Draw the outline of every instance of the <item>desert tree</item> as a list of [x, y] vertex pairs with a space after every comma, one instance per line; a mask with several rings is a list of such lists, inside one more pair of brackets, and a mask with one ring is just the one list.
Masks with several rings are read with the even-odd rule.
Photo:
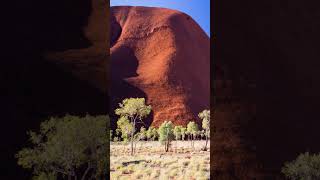
[[133, 128], [132, 124], [130, 122], [127, 117], [123, 116], [122, 116], [118, 119], [117, 123], [117, 127], [116, 132], [117, 134], [121, 134], [122, 144], [124, 145], [123, 147], [125, 150], [125, 147], [127, 144], [129, 140], [131, 133], [132, 135]]
[[117, 122], [117, 130], [116, 130], [120, 135], [121, 133], [121, 139], [122, 137], [123, 141], [127, 141], [129, 138], [133, 130], [134, 129], [132, 125], [128, 119], [127, 117], [123, 116], [119, 118]]
[[308, 152], [301, 154], [294, 160], [290, 162], [286, 162], [281, 171], [287, 178], [287, 179], [298, 180], [316, 180], [320, 179], [320, 154], [311, 154]]
[[121, 142], [121, 129], [117, 128], [116, 130], [115, 128], [115, 133], [113, 135], [113, 142]]
[[139, 136], [139, 140], [146, 140], [147, 136], [146, 128], [143, 126], [140, 128]]
[[169, 150], [170, 144], [171, 142], [174, 138], [173, 129], [173, 125], [171, 121], [166, 121], [164, 122], [160, 125], [160, 126], [158, 130], [159, 136], [159, 141], [163, 144], [165, 145], [165, 152], [168, 152]]
[[151, 140], [153, 137], [153, 131], [152, 133], [153, 128], [151, 125], [146, 132], [147, 141]]
[[181, 130], [182, 126], [178, 126], [180, 125], [176, 126], [175, 126], [173, 131], [174, 133], [175, 138], [176, 142], [176, 149], [177, 151], [178, 144], [178, 140], [181, 139]]
[[205, 134], [205, 130], [201, 130], [200, 132], [201, 140], [204, 140], [202, 139], [206, 137]]
[[206, 151], [207, 149], [208, 140], [210, 135], [210, 110], [204, 110], [198, 114], [198, 116], [201, 120], [202, 118], [202, 127], [205, 132], [206, 142], [204, 147], [203, 150]]
[[175, 140], [178, 141], [180, 138], [181, 140], [181, 130], [182, 126], [175, 126], [174, 129]]
[[155, 141], [158, 137], [159, 139], [159, 134], [157, 129], [155, 128], [153, 128], [152, 131], [152, 137], [153, 135], [152, 140]]
[[[136, 152], [136, 146], [139, 141], [147, 139], [146, 138], [146, 130], [143, 126], [139, 129], [141, 130], [135, 134], [134, 135], [133, 142], [134, 140], [134, 152]], [[142, 147], [142, 143], [141, 142], [140, 147]]]
[[134, 136], [136, 125], [138, 122], [143, 123], [143, 118], [144, 118], [150, 114], [151, 110], [151, 106], [145, 104], [145, 99], [143, 98], [127, 98], [122, 101], [122, 103], [119, 103], [119, 109], [118, 107], [115, 111], [115, 114], [119, 115], [121, 117], [125, 117], [129, 120], [132, 125], [133, 129], [130, 135], [131, 141], [131, 155], [133, 155], [134, 149], [133, 142], [134, 144]]
[[152, 126], [150, 126], [146, 132], [147, 141], [148, 140], [150, 140], [155, 141], [155, 140], [158, 136], [158, 132], [156, 128]]
[[194, 141], [193, 141], [199, 130], [198, 126], [194, 121], [190, 121], [187, 126], [187, 131], [189, 135], [190, 138], [189, 138], [191, 141], [191, 145], [193, 149], [194, 147]]
[[39, 132], [28, 131], [31, 146], [24, 148], [17, 153], [16, 156], [19, 165], [25, 168], [33, 171], [34, 179], [52, 179], [52, 180], [68, 178], [68, 180], [81, 178], [81, 180], [88, 179], [105, 179], [107, 175], [109, 151], [109, 138], [110, 133], [108, 132], [109, 124], [109, 118], [106, 116], [93, 116], [87, 115], [84, 117], [80, 117], [69, 115], [60, 118], [54, 117], [41, 123]]
[[181, 127], [181, 138], [184, 142], [185, 139], [186, 133], [187, 130], [186, 127]]

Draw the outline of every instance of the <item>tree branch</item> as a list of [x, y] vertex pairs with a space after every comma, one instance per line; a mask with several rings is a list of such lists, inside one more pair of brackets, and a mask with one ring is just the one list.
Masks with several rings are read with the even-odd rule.
[[52, 171], [55, 171], [59, 173], [61, 173], [67, 175], [75, 176], [75, 173], [71, 172], [63, 171], [65, 170], [58, 168], [54, 167], [50, 167], [54, 170]]
[[88, 166], [83, 175], [81, 179], [81, 180], [85, 180], [85, 178], [89, 171], [92, 167], [90, 163], [88, 163]]

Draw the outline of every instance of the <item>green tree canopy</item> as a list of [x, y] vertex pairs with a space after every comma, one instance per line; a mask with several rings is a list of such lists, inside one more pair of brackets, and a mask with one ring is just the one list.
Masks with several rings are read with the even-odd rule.
[[199, 130], [198, 126], [199, 125], [194, 122], [195, 121], [190, 121], [187, 125], [187, 131], [189, 135], [191, 141], [191, 145], [193, 149], [194, 148], [194, 144], [193, 140], [196, 136]]
[[198, 114], [198, 116], [202, 121], [202, 128], [207, 131], [210, 131], [210, 110], [204, 110]]
[[183, 141], [185, 139], [186, 131], [187, 131], [186, 127], [182, 127], [180, 131], [181, 131], [181, 137]]
[[146, 128], [142, 126], [140, 129], [139, 136], [139, 140], [145, 140], [147, 136]]
[[118, 135], [120, 131], [121, 134], [121, 138], [126, 142], [127, 142], [130, 136], [134, 130], [134, 128], [130, 122], [127, 117], [123, 116], [122, 116], [118, 119], [117, 123], [117, 127]]
[[154, 127], [150, 126], [146, 132], [147, 140], [153, 139], [154, 133], [153, 134], [153, 129], [156, 129]]
[[128, 117], [132, 121], [140, 119], [141, 120], [150, 114], [151, 110], [151, 105], [146, 105], [145, 103], [145, 99], [143, 98], [127, 98], [122, 101], [122, 103], [119, 103], [119, 109], [118, 107], [115, 111], [115, 114], [122, 116]]
[[182, 136], [181, 130], [182, 126], [175, 126], [174, 129], [174, 133], [176, 141], [177, 140], [181, 139], [181, 134]]
[[170, 144], [170, 143], [174, 138], [173, 129], [173, 125], [171, 121], [166, 121], [162, 123], [158, 130], [159, 136], [159, 141], [165, 145], [165, 151], [168, 152]]
[[133, 155], [134, 151], [134, 147], [133, 145], [135, 137], [134, 134], [136, 130], [136, 123], [138, 122], [143, 123], [142, 119], [146, 117], [150, 114], [151, 110], [151, 106], [145, 104], [145, 99], [143, 98], [127, 98], [122, 101], [122, 103], [119, 103], [119, 109], [118, 107], [115, 111], [115, 114], [119, 115], [119, 116], [124, 118], [128, 118], [133, 128], [130, 135], [131, 141], [131, 155]]
[[206, 142], [204, 147], [203, 150], [207, 150], [208, 138], [209, 140], [210, 134], [210, 110], [204, 110], [198, 114], [198, 116], [201, 120], [202, 118], [202, 127], [204, 130], [204, 134], [206, 138]]
[[188, 130], [189, 134], [194, 135], [196, 135], [199, 130], [199, 128], [197, 124], [193, 121], [190, 121], [187, 126], [187, 132]]
[[320, 154], [310, 154], [307, 152], [308, 153], [300, 154], [294, 161], [285, 163], [284, 167], [282, 168], [282, 172], [288, 179], [297, 180], [316, 180], [320, 179]]
[[109, 127], [109, 118], [106, 116], [90, 116], [80, 117], [68, 115], [61, 118], [55, 117], [41, 123], [39, 132], [28, 132], [32, 146], [21, 150], [15, 155], [18, 160], [18, 164], [24, 168], [32, 170], [36, 179], [56, 179], [59, 177], [68, 177], [68, 179], [80, 177], [83, 179], [91, 177], [98, 179], [105, 178], [108, 171], [109, 143], [109, 132], [107, 131]]

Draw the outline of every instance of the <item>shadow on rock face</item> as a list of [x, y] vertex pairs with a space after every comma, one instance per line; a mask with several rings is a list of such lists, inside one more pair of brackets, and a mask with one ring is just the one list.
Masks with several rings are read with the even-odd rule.
[[[118, 104], [122, 102], [123, 99], [128, 98], [144, 98], [147, 100], [146, 94], [142, 90], [127, 82], [127, 78], [136, 77], [137, 75], [138, 61], [133, 51], [130, 47], [122, 46], [112, 52], [111, 57], [111, 78], [110, 95], [111, 103], [110, 107], [111, 107], [110, 111], [111, 119], [111, 128], [114, 129], [117, 127], [116, 122], [119, 116], [115, 115], [114, 112], [115, 109], [118, 108]], [[140, 126], [149, 127], [152, 121], [153, 113], [152, 113], [144, 120], [145, 124], [138, 125], [138, 130]]]
[[110, 17], [110, 28], [111, 26], [110, 35], [110, 47], [114, 47], [112, 46], [115, 45], [116, 41], [118, 40], [121, 35], [122, 29], [120, 25], [116, 20], [116, 19], [112, 14]]

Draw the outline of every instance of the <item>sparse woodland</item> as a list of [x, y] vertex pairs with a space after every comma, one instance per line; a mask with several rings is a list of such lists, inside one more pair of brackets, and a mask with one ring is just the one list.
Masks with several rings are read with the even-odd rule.
[[168, 179], [172, 178], [179, 179], [209, 179], [210, 173], [210, 157], [209, 153], [210, 149], [210, 110], [204, 110], [197, 116], [202, 120], [202, 124], [197, 124], [196, 121], [190, 121], [187, 126], [175, 125], [169, 119], [165, 121], [158, 127], [147, 127], [141, 126], [138, 128], [137, 123], [145, 124], [142, 122], [150, 113], [152, 107], [145, 104], [144, 98], [129, 98], [120, 103], [116, 112], [119, 116], [117, 123], [117, 129], [110, 132], [111, 149], [110, 156], [110, 169], [111, 179]]
[[199, 117], [202, 121], [201, 126], [191, 120], [186, 127], [175, 125], [169, 120], [163, 122], [158, 128], [150, 126], [150, 127], [138, 126], [138, 124], [144, 124], [144, 120], [150, 113], [152, 109], [151, 105], [146, 105], [144, 98], [129, 98], [123, 100], [119, 107], [115, 112], [119, 117], [117, 123], [117, 129], [113, 131], [109, 129], [110, 120], [108, 116], [103, 115], [99, 116], [93, 116], [87, 115], [82, 117], [70, 115], [66, 115], [62, 117], [52, 117], [42, 122], [38, 131], [28, 131], [29, 141], [26, 146], [16, 153], [17, 163], [23, 168], [30, 170], [35, 180], [55, 180], [59, 179], [78, 180], [104, 179], [111, 175], [111, 179], [152, 179], [176, 177], [181, 177], [189, 179], [196, 176], [202, 179], [209, 179], [210, 159], [209, 153], [210, 145], [209, 139], [210, 131], [210, 110], [204, 110], [199, 113]]
[[151, 111], [151, 106], [146, 106], [144, 98], [131, 98], [123, 100], [119, 105], [119, 108], [114, 111], [120, 116], [117, 122], [117, 128], [114, 133], [112, 130], [110, 133], [110, 140], [114, 142], [123, 143], [125, 146], [129, 141], [131, 145], [131, 150], [130, 154], [133, 155], [135, 150], [135, 144], [140, 141], [154, 141], [158, 140], [164, 147], [164, 151], [168, 153], [172, 141], [177, 140], [186, 141], [190, 141], [192, 149], [194, 146], [194, 141], [199, 140], [206, 140], [202, 150], [206, 151], [208, 142], [210, 137], [210, 110], [204, 110], [200, 112], [198, 116], [202, 120], [202, 124], [201, 128], [194, 120], [189, 122], [186, 127], [180, 126], [181, 125], [174, 126], [170, 120], [165, 121], [161, 124], [159, 128], [154, 127], [150, 126], [147, 130], [143, 125], [139, 131], [136, 127], [138, 123], [143, 123], [143, 118], [148, 116]]

